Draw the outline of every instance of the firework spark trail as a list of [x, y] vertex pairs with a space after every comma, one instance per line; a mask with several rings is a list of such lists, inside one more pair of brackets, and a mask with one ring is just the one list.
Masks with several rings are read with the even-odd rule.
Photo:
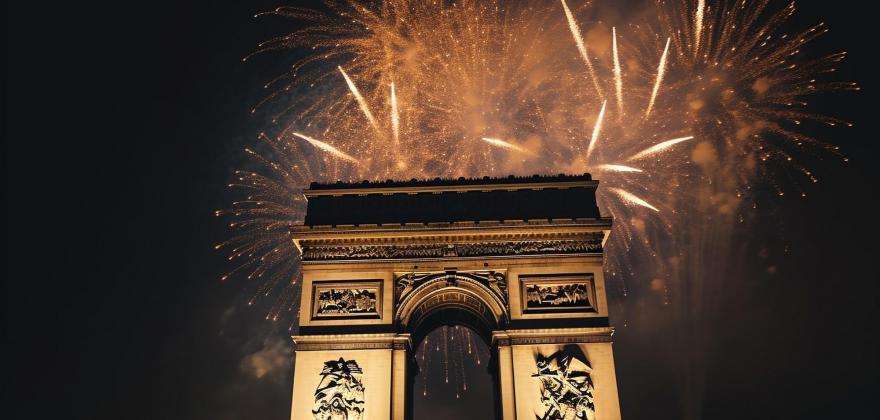
[[617, 41], [616, 28], [612, 26], [612, 42], [614, 82], [618, 107], [618, 118], [622, 117], [623, 113], [623, 87], [622, 72], [620, 64]]
[[693, 52], [695, 57], [698, 53], [702, 32], [703, 27], [703, 23], [705, 12], [705, 0], [698, 0], [696, 9], [694, 17], [694, 50]]
[[[583, 34], [566, 2], [561, 0], [565, 18], [556, 5], [532, 0], [511, 3], [501, 0], [456, 2], [408, 0], [330, 0], [324, 11], [281, 6], [268, 14], [297, 20], [295, 30], [259, 44], [255, 52], [291, 52], [297, 59], [283, 74], [265, 84], [271, 91], [255, 105], [271, 117], [273, 135], [260, 137], [260, 148], [247, 149], [250, 171], [236, 171], [230, 187], [244, 196], [219, 214], [230, 218], [231, 237], [220, 246], [236, 264], [227, 275], [255, 278], [254, 301], [271, 295], [294, 296], [300, 256], [290, 240], [290, 226], [302, 222], [306, 206], [301, 193], [312, 182], [523, 175], [579, 171], [588, 168], [601, 172], [602, 184], [596, 195], [603, 212], [621, 221], [638, 220], [640, 224], [616, 223], [607, 248], [607, 281], [626, 297], [628, 277], [670, 276], [667, 263], [674, 255], [655, 244], [672, 241], [674, 232], [694, 229], [691, 218], [712, 210], [698, 206], [706, 179], [718, 180], [721, 196], [737, 197], [753, 183], [777, 185], [792, 180], [771, 172], [794, 170], [815, 181], [810, 169], [791, 161], [814, 151], [801, 145], [821, 147], [818, 151], [838, 154], [834, 146], [820, 141], [806, 122], [845, 126], [847, 122], [808, 111], [808, 99], [815, 93], [859, 89], [855, 84], [827, 80], [845, 53], [810, 59], [805, 46], [827, 30], [822, 24], [784, 37], [783, 25], [794, 11], [793, 5], [774, 11], [767, 0], [658, 0], [657, 11], [630, 22], [639, 28], [618, 41], [615, 27], [609, 49], [587, 48], [590, 35], [604, 25], [601, 16]], [[489, 135], [523, 140], [533, 154], [526, 166], [515, 148], [476, 140]], [[615, 89], [617, 113], [641, 117], [632, 122], [621, 118], [605, 120], [606, 92]], [[269, 319], [296, 313], [297, 298], [288, 298], [271, 305]], [[320, 139], [294, 140], [290, 133], [300, 128]], [[483, 142], [510, 152], [509, 159], [492, 159], [494, 151]], [[692, 134], [701, 140], [691, 153], [682, 145]], [[740, 215], [749, 210], [735, 199], [728, 214]], [[431, 341], [437, 360], [442, 358], [441, 346]], [[627, 66], [627, 84], [621, 83], [623, 66]]]
[[514, 144], [496, 138], [482, 137], [481, 139], [491, 145], [533, 156], [536, 156], [536, 154], [530, 150]]
[[639, 152], [632, 156], [627, 159], [627, 161], [631, 161], [636, 160], [657, 154], [666, 150], [679, 143], [690, 140], [694, 138], [694, 136], [687, 136], [685, 137], [677, 138], [664, 141]]
[[293, 132], [292, 134], [308, 142], [319, 149], [329, 153], [334, 156], [351, 162], [356, 164], [360, 162], [353, 157], [343, 152], [331, 145], [313, 138], [297, 132]]
[[586, 153], [585, 159], [588, 161], [594, 149], [600, 134], [605, 112], [607, 101], [603, 101], [600, 111], [595, 122], [589, 144]]
[[354, 96], [362, 111], [373, 127], [377, 134], [382, 134], [376, 119], [372, 113], [366, 101], [352, 80], [342, 67], [338, 66], [337, 68], [344, 78], [352, 95]]
[[671, 38], [667, 38], [665, 46], [658, 65], [656, 78], [646, 110], [644, 117], [646, 119], [649, 117], [653, 108], [661, 85], [666, 68], [667, 56], [670, 44]]
[[637, 168], [631, 167], [625, 165], [613, 164], [603, 164], [595, 167], [594, 169], [597, 171], [605, 171], [627, 173], [641, 173], [645, 171]]
[[619, 188], [611, 187], [607, 189], [620, 197], [623, 201], [640, 206], [645, 207], [659, 213], [661, 211], [641, 198], [625, 190]]
[[393, 81], [390, 86], [390, 94], [391, 116], [391, 120], [393, 137], [396, 147], [399, 147], [399, 113], [396, 92], [395, 85]]
[[600, 86], [597, 76], [592, 63], [589, 57], [587, 48], [583, 39], [578, 25], [574, 17], [565, 0], [561, 0], [564, 11], [568, 24], [569, 29], [573, 37], [579, 52], [586, 65], [594, 87], [599, 96], [604, 96], [603, 91]]

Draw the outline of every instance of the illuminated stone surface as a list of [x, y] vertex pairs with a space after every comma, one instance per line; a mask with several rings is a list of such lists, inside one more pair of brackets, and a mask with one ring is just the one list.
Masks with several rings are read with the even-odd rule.
[[[292, 337], [297, 345], [291, 420], [346, 418], [350, 420], [402, 420], [410, 418], [415, 348], [437, 325], [458, 324], [469, 326], [489, 344], [492, 350], [491, 370], [496, 388], [496, 418], [504, 420], [527, 419], [587, 419], [612, 420], [620, 418], [604, 280], [602, 247], [612, 221], [600, 216], [595, 206], [596, 182], [586, 175], [570, 176], [315, 185], [305, 193], [309, 200], [307, 224], [294, 229], [295, 244], [303, 251], [303, 277], [299, 335]], [[447, 212], [434, 208], [446, 204], [455, 208]], [[392, 213], [401, 223], [387, 218]]]

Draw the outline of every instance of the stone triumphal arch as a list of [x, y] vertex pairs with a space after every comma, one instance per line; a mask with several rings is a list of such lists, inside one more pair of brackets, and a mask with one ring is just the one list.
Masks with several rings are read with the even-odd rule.
[[294, 228], [294, 239], [301, 252], [303, 277], [298, 336], [294, 336], [296, 355], [291, 419], [405, 420], [411, 418], [411, 388], [414, 372], [413, 348], [438, 324], [463, 324], [475, 330], [492, 348], [491, 370], [496, 388], [496, 415], [501, 420], [564, 419], [614, 420], [620, 417], [603, 272], [603, 246], [612, 222], [599, 214], [595, 198], [596, 182], [586, 175], [316, 184], [304, 191], [309, 203], [304, 225]]

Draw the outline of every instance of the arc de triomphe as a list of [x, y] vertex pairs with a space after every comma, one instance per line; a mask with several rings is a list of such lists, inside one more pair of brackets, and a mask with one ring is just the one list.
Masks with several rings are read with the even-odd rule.
[[600, 216], [595, 197], [598, 182], [586, 175], [312, 184], [305, 194], [309, 202], [304, 225], [294, 228], [294, 240], [301, 251], [303, 280], [298, 335], [294, 336], [296, 355], [291, 419], [403, 420], [411, 418], [411, 388], [416, 367], [412, 352], [430, 331], [443, 324], [467, 325], [485, 340], [492, 352], [491, 370], [495, 386], [496, 417], [503, 420], [564, 419], [616, 420], [620, 414], [603, 272], [603, 247], [612, 219]]

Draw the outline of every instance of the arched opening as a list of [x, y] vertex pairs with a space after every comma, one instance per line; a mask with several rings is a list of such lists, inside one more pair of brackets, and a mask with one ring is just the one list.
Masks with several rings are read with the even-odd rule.
[[498, 398], [495, 374], [493, 369], [490, 347], [483, 334], [476, 331], [459, 309], [436, 312], [437, 322], [422, 324], [420, 341], [414, 344], [415, 373], [411, 390], [412, 419], [426, 420], [455, 419], [496, 419], [496, 408], [494, 402]]
[[497, 375], [491, 349], [492, 332], [502, 328], [508, 320], [506, 303], [494, 276], [456, 273], [446, 273], [424, 277], [412, 282], [410, 289], [404, 291], [396, 317], [403, 331], [410, 334], [416, 368], [410, 378], [410, 418], [422, 420], [460, 418], [491, 420], [497, 418], [499, 401]]

